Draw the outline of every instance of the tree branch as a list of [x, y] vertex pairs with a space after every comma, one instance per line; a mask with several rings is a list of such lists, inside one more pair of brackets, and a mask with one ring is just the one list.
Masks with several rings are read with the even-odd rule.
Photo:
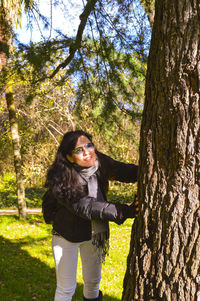
[[83, 32], [85, 28], [87, 21], [88, 18], [95, 5], [98, 0], [88, 0], [84, 10], [80, 17], [79, 17], [81, 21], [79, 25], [75, 41], [71, 44], [69, 51], [69, 56], [60, 64], [59, 64], [50, 76], [49, 78], [53, 78], [58, 72], [61, 68], [65, 68], [72, 60], [74, 58], [75, 52], [79, 49], [81, 45]]

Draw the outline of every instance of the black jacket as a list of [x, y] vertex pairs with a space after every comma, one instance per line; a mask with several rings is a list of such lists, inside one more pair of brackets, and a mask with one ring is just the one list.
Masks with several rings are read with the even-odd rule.
[[[101, 153], [97, 152], [97, 154], [100, 164], [97, 176], [99, 188], [103, 194], [103, 198], [99, 199], [95, 199], [87, 195], [87, 186], [84, 187], [84, 195], [81, 195], [80, 198], [73, 199], [73, 196], [67, 197], [51, 195], [52, 198], [57, 199], [54, 212], [53, 225], [54, 230], [63, 237], [72, 242], [79, 242], [91, 239], [91, 220], [98, 220], [98, 219], [117, 222], [115, 223], [121, 224], [125, 219], [123, 215], [123, 211], [124, 205], [117, 203], [116, 204], [108, 202], [106, 198], [106, 194], [108, 189], [108, 180], [116, 180], [122, 182], [136, 182], [137, 178], [138, 166], [131, 164], [126, 164], [115, 160]], [[51, 194], [51, 191], [48, 192]]]

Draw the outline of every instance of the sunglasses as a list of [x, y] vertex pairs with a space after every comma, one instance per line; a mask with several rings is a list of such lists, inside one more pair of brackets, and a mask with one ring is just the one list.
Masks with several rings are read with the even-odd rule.
[[91, 141], [90, 143], [86, 144], [83, 146], [75, 148], [72, 152], [73, 154], [78, 155], [82, 154], [85, 148], [85, 150], [90, 150], [94, 149], [94, 145]]

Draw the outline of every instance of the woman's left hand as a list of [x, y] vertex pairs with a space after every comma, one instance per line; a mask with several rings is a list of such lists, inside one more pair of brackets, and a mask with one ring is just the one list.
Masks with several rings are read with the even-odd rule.
[[139, 210], [139, 204], [137, 196], [137, 194], [135, 194], [133, 203], [125, 208], [123, 209], [125, 209], [124, 212], [124, 217], [127, 218], [134, 218], [138, 216]]
[[129, 206], [131, 207], [133, 211], [134, 217], [137, 217], [139, 213], [139, 203], [137, 194], [135, 194], [133, 203]]

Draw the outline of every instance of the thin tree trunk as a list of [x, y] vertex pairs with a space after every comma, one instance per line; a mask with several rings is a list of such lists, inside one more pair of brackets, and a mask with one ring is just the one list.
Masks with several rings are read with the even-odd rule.
[[7, 65], [7, 59], [9, 55], [9, 37], [6, 36], [7, 31], [6, 22], [4, 18], [4, 12], [1, 7], [0, 13], [0, 17], [1, 21], [0, 26], [3, 26], [0, 29], [0, 64], [1, 76], [4, 77], [4, 86], [9, 117], [10, 126], [12, 143], [13, 143], [14, 164], [16, 176], [17, 187], [18, 205], [19, 217], [26, 220], [26, 211], [25, 192], [23, 176], [22, 169], [22, 165], [20, 140], [18, 128], [18, 124], [16, 116], [16, 112], [13, 94], [8, 82], [5, 69]]
[[16, 112], [13, 94], [14, 93], [10, 92], [7, 88], [6, 94], [6, 98], [7, 106], [9, 114], [9, 118], [11, 134], [13, 146], [14, 162], [15, 171], [16, 175], [17, 188], [18, 204], [19, 217], [23, 219], [26, 219], [26, 210], [25, 193], [24, 182], [22, 168], [22, 161], [21, 154], [20, 150], [21, 150], [20, 140], [18, 128], [18, 124], [16, 116]]
[[146, 83], [146, 95], [141, 132], [140, 151], [140, 167], [138, 185], [138, 196], [141, 203], [141, 209], [140, 214], [133, 226], [130, 252], [128, 258], [126, 275], [124, 281], [123, 301], [150, 300], [161, 301], [200, 301], [200, 92], [200, 7], [199, 0], [158, 0], [156, 4], [155, 17], [150, 50]]

